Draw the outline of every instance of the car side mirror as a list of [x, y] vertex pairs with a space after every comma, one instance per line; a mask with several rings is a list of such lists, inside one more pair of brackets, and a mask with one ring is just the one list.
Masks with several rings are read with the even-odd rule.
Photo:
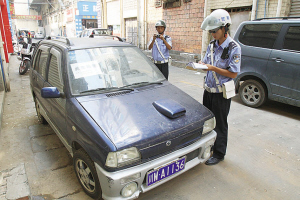
[[41, 89], [41, 96], [44, 98], [57, 98], [61, 97], [61, 94], [56, 87], [45, 87]]

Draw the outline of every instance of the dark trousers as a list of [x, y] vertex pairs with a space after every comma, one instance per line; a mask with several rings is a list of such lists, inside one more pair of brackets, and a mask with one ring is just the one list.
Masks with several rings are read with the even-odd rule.
[[155, 64], [158, 68], [163, 74], [168, 81], [169, 70], [168, 65], [168, 63], [164, 63], [162, 64]]
[[216, 141], [215, 141], [213, 149], [213, 157], [221, 159], [225, 156], [226, 152], [228, 137], [228, 126], [227, 119], [229, 112], [231, 103], [231, 99], [227, 99], [223, 98], [223, 93], [210, 93], [205, 90], [204, 92], [203, 99], [203, 105], [207, 107], [208, 109], [212, 111], [215, 116], [216, 120], [216, 127], [214, 130], [216, 131], [217, 135]]

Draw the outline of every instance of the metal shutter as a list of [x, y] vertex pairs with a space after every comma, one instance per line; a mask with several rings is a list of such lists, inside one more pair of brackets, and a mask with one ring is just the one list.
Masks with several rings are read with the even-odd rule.
[[291, 3], [291, 9], [289, 15], [291, 17], [296, 16], [300, 17], [300, 0], [292, 0]]

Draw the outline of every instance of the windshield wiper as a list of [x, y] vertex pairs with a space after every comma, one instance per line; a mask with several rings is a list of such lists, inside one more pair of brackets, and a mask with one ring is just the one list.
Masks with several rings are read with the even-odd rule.
[[109, 91], [113, 90], [114, 91], [123, 90], [127, 90], [134, 91], [134, 89], [130, 88], [115, 87], [110, 87], [112, 88], [99, 88], [88, 90], [86, 90], [79, 93], [84, 93], [98, 91]]
[[143, 85], [148, 85], [159, 84], [160, 85], [164, 83], [161, 82], [139, 82], [131, 84], [130, 84], [123, 87], [122, 88], [128, 87], [128, 86]]

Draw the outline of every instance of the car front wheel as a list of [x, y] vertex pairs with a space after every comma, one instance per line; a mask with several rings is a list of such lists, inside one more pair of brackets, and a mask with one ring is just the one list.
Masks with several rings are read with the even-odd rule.
[[243, 103], [248, 106], [253, 107], [258, 107], [262, 105], [266, 100], [267, 99], [266, 94], [266, 90], [264, 86], [258, 81], [254, 80], [247, 80], [243, 82], [239, 89], [239, 95]]
[[100, 184], [95, 167], [94, 163], [88, 155], [83, 149], [78, 149], [80, 150], [75, 151], [73, 158], [73, 164], [76, 175], [79, 182], [87, 195], [88, 195], [94, 199], [102, 199], [102, 192]]

